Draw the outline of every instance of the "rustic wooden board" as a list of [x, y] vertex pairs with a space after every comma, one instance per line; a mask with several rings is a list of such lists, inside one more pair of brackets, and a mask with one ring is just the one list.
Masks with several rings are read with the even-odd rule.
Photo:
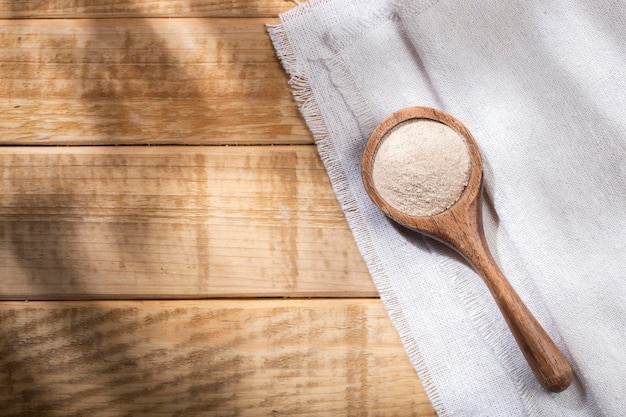
[[6, 147], [0, 156], [0, 299], [142, 297], [305, 296], [378, 296], [313, 145], [261, 147]]
[[[265, 23], [277, 23], [276, 14], [295, 6], [290, 0], [117, 0], [110, 2], [91, 0], [0, 0], [0, 27], [0, 145], [296, 144], [309, 146], [173, 147], [1, 147], [0, 165], [0, 299], [29, 299], [30, 303], [0, 300], [0, 414], [10, 416], [297, 416], [435, 416], [387, 316], [364, 265], [288, 87], [265, 30]], [[114, 298], [181, 299], [166, 301], [101, 301]], [[54, 301], [67, 298], [101, 299], [88, 301]], [[251, 300], [244, 297], [278, 297], [282, 299]], [[289, 297], [348, 297], [298, 299]]]
[[118, 0], [114, 1], [88, 0], [51, 0], [47, 1], [33, 0], [0, 0], [0, 19], [21, 18], [77, 18], [138, 17], [273, 17], [295, 6], [295, 2], [288, 0], [162, 0]]
[[380, 301], [376, 300], [222, 300], [164, 302], [152, 301], [63, 302], [0, 303], [0, 402], [3, 416], [191, 416], [431, 416], [435, 415]]
[[245, 144], [312, 143], [312, 138], [298, 112], [287, 84], [287, 77], [277, 61], [264, 25], [268, 19], [192, 19], [89, 19], [85, 20], [49, 19], [3, 21], [0, 27], [0, 144], [189, 144], [234, 143]]

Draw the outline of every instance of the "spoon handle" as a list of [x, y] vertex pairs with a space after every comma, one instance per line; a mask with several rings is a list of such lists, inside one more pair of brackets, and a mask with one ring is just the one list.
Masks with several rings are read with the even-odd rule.
[[573, 372], [567, 360], [523, 302], [498, 267], [488, 251], [479, 256], [483, 259], [478, 259], [473, 262], [475, 267], [485, 281], [520, 348], [537, 379], [544, 387], [553, 392], [559, 392], [564, 390], [571, 384], [573, 377]]
[[567, 360], [523, 302], [499, 268], [491, 254], [484, 236], [481, 214], [479, 206], [473, 210], [476, 216], [457, 223], [458, 230], [454, 239], [450, 239], [481, 276], [488, 287], [528, 363], [539, 382], [547, 389], [554, 392], [564, 391], [571, 383], [573, 379], [573, 371]]

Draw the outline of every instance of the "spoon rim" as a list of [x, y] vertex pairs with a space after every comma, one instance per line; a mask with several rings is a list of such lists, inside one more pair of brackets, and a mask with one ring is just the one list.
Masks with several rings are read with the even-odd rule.
[[[375, 204], [389, 217], [395, 221], [407, 227], [417, 230], [428, 231], [431, 227], [433, 219], [442, 219], [449, 216], [453, 216], [460, 211], [467, 212], [470, 206], [479, 196], [482, 184], [482, 177], [483, 167], [481, 155], [476, 142], [469, 130], [458, 120], [444, 111], [429, 107], [415, 106], [401, 109], [386, 117], [383, 121], [379, 123], [370, 136], [364, 149], [361, 167], [362, 178], [366, 191]], [[373, 181], [373, 167], [378, 149], [391, 130], [400, 124], [413, 119], [423, 119], [436, 121], [449, 127], [459, 134], [465, 142], [470, 156], [470, 173], [465, 187], [456, 201], [448, 208], [437, 214], [425, 216], [409, 215], [393, 207], [381, 196]]]

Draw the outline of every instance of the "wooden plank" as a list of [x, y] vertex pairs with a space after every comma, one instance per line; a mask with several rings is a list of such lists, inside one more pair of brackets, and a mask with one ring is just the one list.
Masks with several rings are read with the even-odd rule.
[[162, 302], [154, 301], [60, 302], [0, 302], [0, 400], [4, 416], [118, 416], [122, 415], [145, 416], [357, 416], [374, 415], [397, 416], [435, 416], [434, 412], [390, 322], [380, 300], [215, 300]]
[[120, 0], [105, 2], [98, 0], [52, 0], [46, 1], [24, 0], [19, 1], [11, 0], [0, 0], [0, 18], [8, 19], [13, 18], [78, 18], [141, 17], [275, 17], [280, 13], [294, 7], [296, 2], [286, 0], [160, 0]]
[[8, 20], [0, 24], [0, 144], [182, 144], [241, 143], [245, 144], [314, 143], [298, 111], [287, 84], [287, 78], [276, 58], [264, 26], [266, 19], [157, 19], [50, 20]]
[[6, 299], [201, 297], [244, 296], [355, 296], [376, 297], [377, 293], [354, 241], [314, 146], [184, 147], [6, 147], [0, 154], [0, 297]]

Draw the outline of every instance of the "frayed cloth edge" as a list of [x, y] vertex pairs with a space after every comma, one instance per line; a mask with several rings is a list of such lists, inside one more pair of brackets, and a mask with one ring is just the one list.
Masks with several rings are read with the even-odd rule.
[[418, 374], [425, 392], [440, 417], [448, 416], [441, 397], [426, 365], [417, 342], [412, 333], [402, 309], [371, 240], [352, 193], [346, 176], [337, 157], [337, 153], [304, 70], [298, 63], [285, 29], [284, 23], [303, 15], [318, 6], [328, 3], [333, 0], [312, 0], [280, 15], [283, 23], [276, 25], [267, 25], [266, 28], [279, 58], [290, 78], [289, 82], [295, 101], [313, 136], [320, 156], [331, 180], [335, 192], [363, 257], [387, 309], [388, 314], [398, 333], [411, 362]]

